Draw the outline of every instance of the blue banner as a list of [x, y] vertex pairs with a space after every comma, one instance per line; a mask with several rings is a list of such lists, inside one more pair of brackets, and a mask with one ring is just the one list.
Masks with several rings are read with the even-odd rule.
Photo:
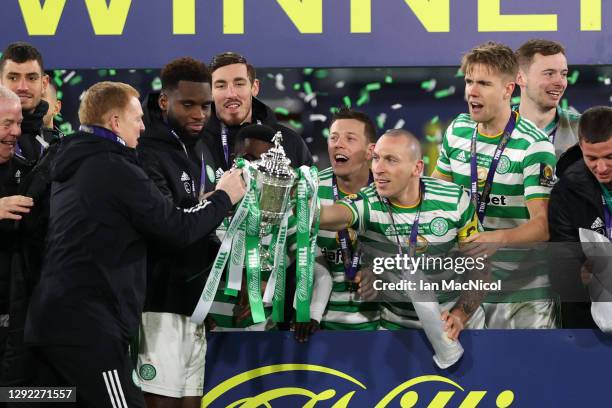
[[460, 337], [466, 353], [457, 365], [447, 370], [438, 370], [432, 360], [432, 351], [423, 333], [415, 330], [366, 332], [318, 332], [313, 335], [309, 343], [297, 343], [290, 332], [213, 333], [209, 338], [206, 367], [205, 394], [202, 407], [355, 407], [428, 407], [432, 408], [459, 407], [464, 408], [489, 407], [611, 407], [612, 401], [609, 386], [612, 375], [612, 339], [592, 330], [510, 330], [464, 331]]
[[4, 0], [0, 17], [0, 36], [5, 44], [23, 39], [39, 47], [45, 56], [48, 68], [158, 68], [176, 57], [188, 55], [208, 61], [215, 54], [229, 50], [243, 53], [258, 67], [306, 67], [423, 66], [458, 65], [462, 54], [477, 44], [491, 40], [500, 41], [515, 47], [529, 38], [542, 37], [560, 41], [566, 45], [570, 64], [612, 64], [612, 44], [611, 38], [612, 2], [600, 0], [543, 0], [539, 1], [493, 0], [197, 0]]

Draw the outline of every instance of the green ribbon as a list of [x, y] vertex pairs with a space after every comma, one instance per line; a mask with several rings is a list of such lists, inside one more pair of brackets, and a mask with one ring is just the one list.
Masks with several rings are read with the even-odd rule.
[[607, 207], [611, 214], [612, 214], [612, 198], [608, 189], [606, 186], [600, 183], [601, 190], [602, 190], [605, 202]]
[[254, 323], [259, 323], [265, 320], [265, 315], [261, 293], [261, 285], [260, 246], [260, 238], [259, 234], [260, 230], [261, 215], [259, 207], [259, 201], [256, 193], [257, 189], [256, 181], [255, 177], [251, 177], [251, 187], [249, 191], [247, 199], [248, 203], [248, 214], [246, 220], [246, 260], [247, 288], [252, 318]]

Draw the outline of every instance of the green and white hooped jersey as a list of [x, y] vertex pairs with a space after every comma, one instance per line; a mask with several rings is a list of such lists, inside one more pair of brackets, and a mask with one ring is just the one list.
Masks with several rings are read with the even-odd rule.
[[[478, 223], [475, 210], [462, 186], [429, 177], [421, 177], [426, 192], [421, 200], [417, 242], [417, 256], [424, 254], [430, 257], [444, 257], [460, 241], [478, 230]], [[371, 184], [360, 192], [357, 199], [339, 201], [351, 210], [353, 218], [352, 227], [358, 230], [359, 238], [365, 246], [381, 243], [390, 248], [396, 248], [388, 256], [393, 257], [397, 252], [397, 235], [404, 249], [404, 253], [408, 253], [408, 249], [411, 229], [419, 206], [403, 207], [391, 204], [392, 220], [385, 205], [376, 192], [375, 185]], [[385, 328], [414, 327], [413, 322], [418, 319], [411, 303], [384, 303], [381, 312], [381, 326]], [[424, 272], [430, 278], [437, 281], [456, 278], [455, 272], [451, 270], [438, 270], [428, 269]], [[459, 293], [452, 291], [436, 292], [439, 303], [443, 303], [458, 299]]]
[[[326, 261], [326, 266], [332, 277], [333, 284], [329, 301], [321, 322], [321, 327], [330, 330], [376, 330], [379, 324], [380, 312], [378, 303], [364, 302], [360, 301], [356, 293], [350, 291], [345, 278], [345, 271], [336, 231], [319, 230], [317, 243], [322, 255]], [[321, 205], [331, 205], [335, 203], [332, 185], [333, 171], [331, 167], [319, 172], [319, 186], [318, 195], [320, 199]], [[349, 234], [353, 246], [357, 238], [356, 231], [351, 229]], [[338, 194], [341, 199], [348, 196], [339, 189]]]
[[[530, 220], [526, 202], [535, 199], [548, 199], [554, 182], [554, 170], [556, 163], [555, 152], [547, 134], [537, 128], [533, 123], [519, 115], [510, 139], [501, 157], [493, 179], [492, 187], [482, 225], [486, 231], [515, 228]], [[502, 279], [502, 292], [495, 294], [489, 294], [485, 302], [516, 302], [545, 299], [550, 297], [548, 276], [545, 268], [529, 259], [533, 251], [514, 249], [501, 249], [492, 257], [493, 279]], [[478, 124], [467, 114], [461, 114], [451, 124], [445, 133], [436, 169], [441, 173], [452, 177], [454, 182], [469, 189], [471, 182], [471, 140]], [[502, 135], [486, 136], [478, 133], [477, 140], [478, 186], [481, 193], [494, 154]]]

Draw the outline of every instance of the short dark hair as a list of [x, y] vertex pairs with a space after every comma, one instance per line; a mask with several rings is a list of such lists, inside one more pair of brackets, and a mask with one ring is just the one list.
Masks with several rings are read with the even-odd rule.
[[377, 139], [376, 127], [373, 122], [368, 115], [360, 111], [353, 110], [345, 107], [342, 107], [332, 115], [330, 126], [331, 127], [335, 121], [343, 119], [351, 119], [359, 121], [365, 125], [365, 135], [369, 143], [375, 143]]
[[0, 57], [0, 72], [2, 72], [7, 60], [11, 60], [19, 64], [27, 62], [27, 61], [36, 60], [40, 66], [41, 74], [44, 74], [43, 58], [40, 52], [35, 47], [28, 43], [24, 42], [15, 42], [10, 44], [9, 44]]
[[607, 142], [612, 136], [612, 107], [606, 106], [595, 106], [582, 113], [579, 123], [579, 128], [578, 130], [580, 142], [593, 143]]
[[521, 45], [515, 52], [518, 63], [521, 67], [528, 66], [532, 63], [535, 55], [538, 54], [545, 56], [555, 55], [560, 53], [566, 55], [565, 49], [563, 45], [554, 41], [542, 39], [531, 39]]
[[518, 71], [518, 65], [514, 52], [506, 45], [494, 42], [486, 42], [475, 47], [465, 54], [462, 59], [461, 66], [461, 71], [466, 74], [470, 73], [474, 65], [481, 64], [486, 66], [502, 74], [510, 76], [514, 79]]
[[246, 58], [239, 54], [234, 52], [225, 52], [214, 56], [210, 64], [210, 69], [211, 73], [220, 68], [228, 65], [237, 64], [242, 64], [246, 65], [248, 78], [252, 84], [256, 78], [256, 71], [253, 65], [249, 64]]
[[178, 86], [179, 81], [185, 81], [207, 83], [211, 83], [211, 76], [210, 72], [204, 63], [189, 57], [182, 57], [174, 60], [169, 63], [162, 69], [161, 74], [162, 89], [168, 91], [176, 89]]

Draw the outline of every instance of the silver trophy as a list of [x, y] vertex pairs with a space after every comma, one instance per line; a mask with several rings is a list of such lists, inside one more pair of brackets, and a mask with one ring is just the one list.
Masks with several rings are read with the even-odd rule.
[[[287, 158], [284, 149], [281, 144], [282, 140], [282, 135], [280, 131], [275, 134], [272, 140], [274, 147], [270, 148], [266, 153], [262, 154], [261, 159], [253, 163], [256, 170], [256, 175], [257, 187], [259, 195], [259, 206], [261, 213], [260, 239], [271, 233], [273, 227], [280, 224], [285, 214], [289, 209], [290, 192], [294, 185], [296, 177], [295, 172], [290, 166], [291, 160]], [[260, 251], [262, 270], [271, 270], [273, 262], [269, 253], [263, 246]]]

